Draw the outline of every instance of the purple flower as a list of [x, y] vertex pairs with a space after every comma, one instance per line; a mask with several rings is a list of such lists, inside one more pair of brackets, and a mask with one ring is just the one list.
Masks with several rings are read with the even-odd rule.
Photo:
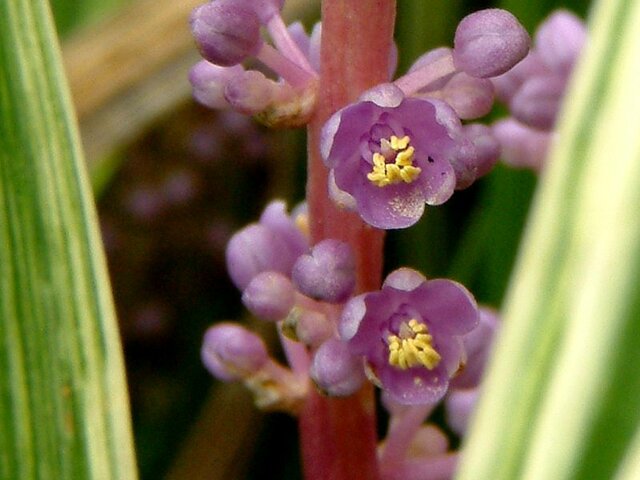
[[443, 279], [427, 280], [415, 270], [404, 268], [393, 272], [386, 278], [381, 291], [363, 294], [353, 298], [347, 303], [340, 319], [339, 332], [342, 340], [347, 342], [353, 354], [363, 356], [370, 378], [382, 387], [395, 402], [408, 405], [434, 403], [441, 399], [447, 391], [450, 379], [458, 370], [464, 357], [463, 346], [461, 336], [473, 329], [478, 324], [478, 310], [475, 300], [465, 288], [454, 281]]
[[463, 138], [459, 118], [446, 103], [436, 100], [406, 97], [399, 88], [392, 84], [382, 84], [363, 94], [358, 101], [335, 113], [323, 127], [321, 142], [321, 150], [325, 163], [331, 170], [331, 190], [334, 200], [356, 210], [365, 221], [374, 227], [388, 229], [409, 227], [418, 221], [424, 210], [425, 204], [436, 205], [443, 203], [451, 196], [456, 186], [456, 177], [450, 161], [455, 160], [460, 144], [456, 139]]

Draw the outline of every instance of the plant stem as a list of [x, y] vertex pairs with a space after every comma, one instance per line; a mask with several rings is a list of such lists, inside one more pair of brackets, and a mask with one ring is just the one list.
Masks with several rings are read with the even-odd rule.
[[[319, 154], [319, 142], [322, 125], [337, 110], [357, 98], [362, 91], [389, 79], [389, 54], [392, 42], [395, 13], [395, 0], [324, 0], [322, 6], [323, 23], [320, 86], [317, 112], [308, 129], [309, 158], [307, 191], [312, 243], [327, 238], [334, 238], [349, 242], [356, 256], [357, 280], [357, 292], [378, 289], [381, 282], [383, 233], [364, 224], [356, 214], [337, 209], [327, 195], [327, 171]], [[300, 417], [301, 448], [305, 479], [310, 480], [377, 479], [375, 405], [372, 386], [367, 386], [355, 395], [345, 399], [326, 398], [312, 391]]]

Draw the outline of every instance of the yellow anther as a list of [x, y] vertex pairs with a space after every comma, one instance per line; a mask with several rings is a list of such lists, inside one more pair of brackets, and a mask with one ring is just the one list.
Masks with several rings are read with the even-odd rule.
[[413, 158], [414, 151], [415, 151], [413, 147], [410, 147], [405, 150], [399, 152], [396, 156], [395, 161], [396, 165], [401, 166], [412, 166]]
[[304, 213], [300, 213], [295, 217], [294, 221], [295, 225], [306, 237], [310, 237], [310, 231], [309, 220], [308, 215]]
[[405, 137], [399, 138], [394, 135], [391, 135], [391, 137], [389, 140], [389, 144], [396, 152], [399, 150], [403, 150], [408, 147], [410, 139], [411, 140], [408, 135], [403, 136]]
[[402, 370], [418, 366], [423, 366], [430, 370], [434, 369], [439, 364], [441, 357], [432, 344], [433, 339], [429, 333], [426, 325], [412, 318], [408, 323], [402, 323], [399, 335], [390, 335], [387, 339], [388, 343], [389, 355], [388, 359], [389, 364]]
[[413, 157], [415, 150], [413, 147], [408, 146], [410, 139], [409, 135], [401, 138], [393, 135], [388, 139], [382, 139], [380, 143], [381, 149], [386, 156], [388, 152], [396, 152], [393, 163], [387, 163], [386, 158], [383, 154], [377, 152], [373, 154], [373, 168], [366, 178], [379, 187], [384, 187], [391, 184], [396, 184], [401, 182], [410, 183], [414, 181], [419, 175], [422, 170], [418, 167], [413, 166]]

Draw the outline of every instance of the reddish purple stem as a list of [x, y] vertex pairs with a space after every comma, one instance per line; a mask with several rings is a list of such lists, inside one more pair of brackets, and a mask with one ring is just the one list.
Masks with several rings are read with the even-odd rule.
[[[307, 192], [312, 242], [316, 243], [324, 238], [335, 238], [349, 243], [356, 254], [357, 281], [356, 293], [380, 288], [382, 273], [382, 252], [384, 233], [365, 225], [356, 214], [337, 209], [327, 196], [327, 171], [319, 154], [319, 139], [322, 126], [332, 113], [358, 97], [362, 91], [388, 80], [389, 53], [391, 48], [396, 6], [395, 0], [323, 0], [322, 5], [322, 17], [323, 21], [320, 88], [317, 111], [308, 129], [309, 158]], [[301, 448], [304, 472], [306, 480], [351, 480], [355, 478], [363, 480], [375, 480], [379, 478], [376, 457], [376, 428], [375, 405], [372, 386], [367, 386], [354, 396], [344, 399], [325, 398], [312, 391], [300, 415]]]

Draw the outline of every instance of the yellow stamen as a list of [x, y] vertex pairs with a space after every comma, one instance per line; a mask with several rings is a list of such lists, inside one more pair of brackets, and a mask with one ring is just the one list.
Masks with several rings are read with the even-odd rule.
[[295, 225], [306, 237], [310, 237], [310, 232], [309, 219], [307, 213], [300, 213], [295, 217], [294, 221]]
[[391, 335], [387, 338], [388, 342], [389, 356], [388, 358], [389, 364], [402, 370], [418, 366], [423, 366], [430, 370], [436, 368], [442, 358], [432, 345], [433, 340], [426, 325], [412, 318], [408, 323], [402, 325], [399, 333], [400, 335]]
[[405, 136], [401, 138], [396, 137], [395, 135], [390, 137], [390, 144], [391, 148], [397, 151], [406, 149], [408, 145], [410, 142], [410, 138], [409, 136]]
[[389, 139], [382, 139], [380, 145], [383, 152], [389, 151], [396, 152], [394, 160], [394, 163], [387, 163], [384, 155], [377, 152], [373, 154], [373, 168], [366, 178], [379, 187], [384, 187], [391, 184], [396, 184], [401, 182], [410, 183], [414, 181], [419, 175], [422, 170], [418, 167], [413, 166], [413, 157], [415, 149], [409, 146], [410, 137], [406, 136], [399, 138], [393, 134]]

